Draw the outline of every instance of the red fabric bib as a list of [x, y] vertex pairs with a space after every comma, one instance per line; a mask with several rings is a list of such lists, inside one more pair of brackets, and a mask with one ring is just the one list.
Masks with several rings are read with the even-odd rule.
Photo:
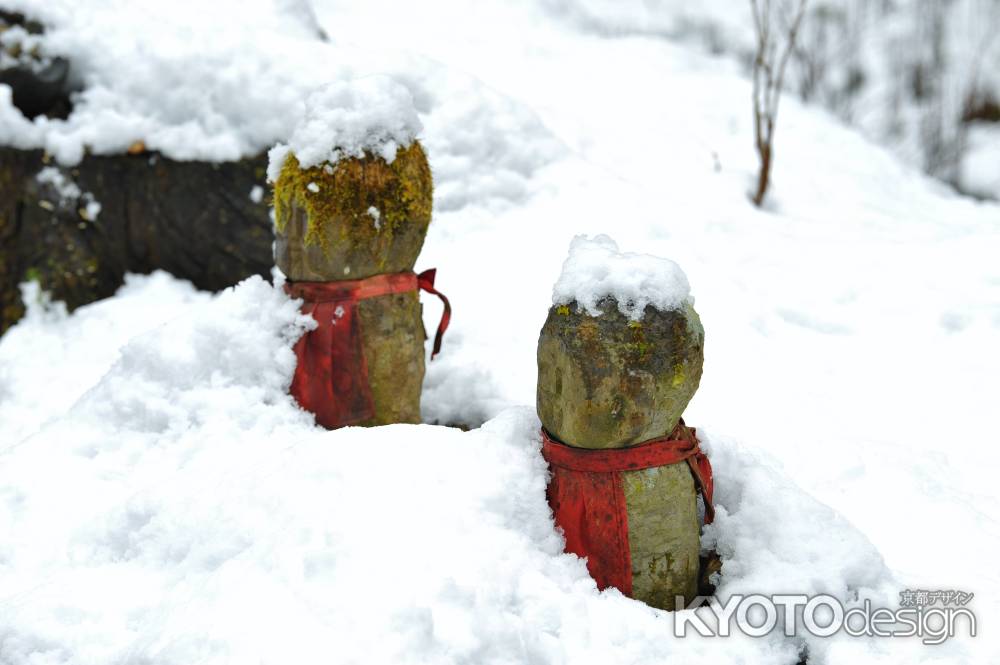
[[621, 472], [686, 462], [705, 503], [705, 523], [711, 523], [714, 519], [712, 470], [707, 456], [701, 452], [694, 428], [688, 428], [681, 422], [670, 436], [626, 448], [595, 450], [572, 447], [555, 441], [542, 429], [542, 454], [550, 466], [551, 476], [547, 489], [547, 498], [557, 525], [562, 528], [566, 541], [565, 551], [587, 558], [587, 568], [599, 588], [615, 587], [630, 597], [632, 592], [632, 571], [628, 532], [628, 516], [621, 476]]
[[290, 391], [302, 408], [315, 414], [317, 423], [331, 429], [364, 421], [375, 415], [366, 361], [361, 344], [360, 323], [357, 309], [359, 300], [385, 295], [415, 291], [419, 288], [434, 294], [442, 299], [445, 309], [435, 337], [432, 358], [439, 352], [443, 335], [450, 321], [450, 302], [434, 288], [436, 270], [432, 269], [418, 275], [412, 272], [377, 275], [366, 279], [330, 282], [287, 282], [283, 288], [290, 296], [304, 299], [301, 311], [312, 316], [318, 325], [299, 339], [294, 348], [297, 364]]

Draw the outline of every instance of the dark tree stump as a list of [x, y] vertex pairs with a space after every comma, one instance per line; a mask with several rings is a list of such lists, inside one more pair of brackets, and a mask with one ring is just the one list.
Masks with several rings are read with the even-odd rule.
[[[268, 277], [272, 264], [272, 226], [266, 200], [252, 201], [250, 194], [255, 185], [266, 191], [266, 155], [227, 163], [179, 162], [152, 153], [106, 156], [86, 156], [78, 166], [58, 171], [81, 191], [79, 196], [60, 196], [57, 187], [37, 181], [36, 175], [47, 165], [42, 152], [0, 148], [0, 335], [24, 314], [17, 284], [27, 279], [35, 279], [58, 300], [65, 301], [69, 310], [111, 295], [122, 284], [125, 272], [147, 273], [160, 268], [205, 290], [219, 290], [255, 273]], [[85, 212], [89, 194], [102, 208], [94, 220]]]

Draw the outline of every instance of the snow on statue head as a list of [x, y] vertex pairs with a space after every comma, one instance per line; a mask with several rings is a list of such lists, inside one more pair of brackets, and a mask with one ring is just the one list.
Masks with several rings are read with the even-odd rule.
[[694, 310], [687, 278], [674, 262], [644, 254], [622, 253], [612, 239], [604, 235], [591, 238], [576, 236], [553, 292], [553, 304], [541, 332], [538, 348], [537, 413], [548, 432], [563, 441], [585, 448], [617, 448], [636, 444], [671, 433], [697, 388], [702, 374], [704, 332], [698, 315]]
[[269, 151], [268, 179], [273, 183], [276, 239], [275, 262], [291, 280], [328, 281], [356, 279], [413, 269], [431, 219], [432, 180], [427, 158], [416, 136], [422, 128], [408, 89], [388, 77], [374, 76], [346, 82], [337, 82], [315, 91], [306, 102], [305, 114], [287, 144], [279, 144]]

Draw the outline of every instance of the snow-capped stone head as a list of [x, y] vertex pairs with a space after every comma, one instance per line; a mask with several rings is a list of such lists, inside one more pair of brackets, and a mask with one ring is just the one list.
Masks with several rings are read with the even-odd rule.
[[325, 163], [333, 164], [345, 157], [362, 157], [367, 153], [380, 156], [389, 164], [394, 161], [398, 149], [410, 145], [422, 128], [409, 89], [388, 76], [371, 76], [348, 81], [337, 81], [314, 91], [306, 100], [304, 116], [295, 128], [287, 144], [279, 143], [269, 151], [268, 179], [273, 182], [277, 179], [289, 153], [294, 154], [301, 168], [305, 169]]
[[613, 239], [603, 235], [592, 238], [579, 236], [574, 239], [553, 293], [553, 304], [538, 339], [537, 415], [548, 432], [564, 442], [584, 448], [614, 448], [634, 445], [671, 433], [699, 385], [703, 367], [704, 330], [693, 306], [687, 277], [675, 262], [645, 254], [621, 252]]
[[433, 180], [426, 154], [416, 136], [421, 128], [409, 90], [389, 77], [376, 76], [334, 84], [318, 90], [308, 98], [305, 115], [292, 134], [288, 145], [280, 144], [270, 151], [269, 179], [273, 184], [276, 264], [291, 281], [334, 281], [365, 278], [378, 274], [412, 270], [423, 243], [431, 217], [433, 201]]

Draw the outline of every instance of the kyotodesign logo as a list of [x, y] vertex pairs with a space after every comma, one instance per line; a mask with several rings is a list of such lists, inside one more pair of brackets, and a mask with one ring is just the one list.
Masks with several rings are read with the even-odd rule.
[[[870, 600], [846, 609], [839, 599], [825, 594], [810, 596], [804, 594], [746, 595], [732, 595], [723, 604], [716, 597], [696, 596], [686, 607], [687, 611], [707, 607], [711, 612], [680, 612], [675, 614], [674, 633], [676, 637], [686, 637], [689, 628], [703, 637], [727, 637], [735, 631], [754, 637], [761, 637], [780, 629], [787, 637], [805, 633], [820, 637], [828, 637], [840, 632], [856, 637], [918, 637], [927, 645], [940, 644], [962, 632], [976, 637], [977, 623], [975, 615], [967, 606], [975, 594], [959, 591], [903, 590], [900, 594], [900, 608], [873, 607]], [[683, 598], [678, 597], [678, 606], [683, 605]]]

